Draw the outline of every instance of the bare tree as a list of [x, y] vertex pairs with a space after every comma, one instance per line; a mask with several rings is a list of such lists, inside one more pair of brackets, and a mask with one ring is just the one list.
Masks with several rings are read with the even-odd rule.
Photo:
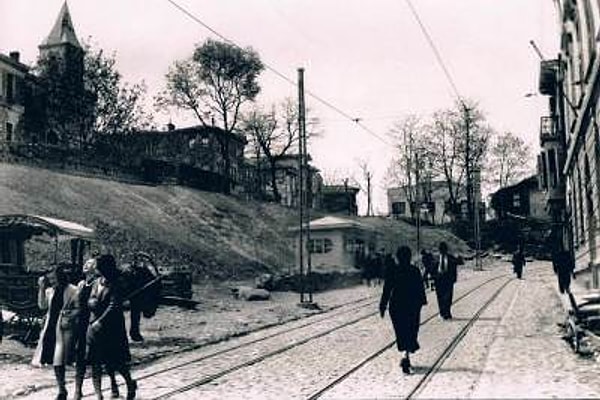
[[396, 143], [397, 152], [387, 170], [387, 183], [402, 188], [410, 207], [411, 215], [415, 216], [419, 202], [430, 201], [431, 187], [435, 174], [433, 167], [433, 154], [427, 146], [427, 127], [417, 115], [409, 115], [403, 119], [396, 122], [390, 131], [390, 135]]
[[522, 178], [531, 170], [530, 159], [531, 161], [531, 154], [530, 147], [519, 137], [510, 132], [506, 132], [496, 137], [490, 151], [490, 155], [488, 164], [486, 168], [488, 172], [487, 176], [489, 181], [497, 187], [502, 188], [510, 185]]
[[362, 159], [358, 159], [357, 162], [359, 170], [360, 170], [361, 178], [358, 182], [359, 189], [365, 192], [367, 197], [367, 205], [366, 216], [374, 216], [372, 197], [372, 189], [374, 173], [372, 168], [370, 164], [367, 160]]
[[431, 122], [428, 127], [424, 142], [433, 170], [434, 175], [442, 176], [446, 183], [449, 195], [449, 209], [446, 211], [453, 215], [458, 215], [460, 211], [460, 201], [462, 196], [466, 191], [468, 180], [467, 174], [475, 168], [482, 166], [488, 143], [492, 130], [487, 124], [483, 113], [473, 104], [458, 103], [454, 108], [438, 111], [433, 114]]
[[[298, 117], [298, 106], [292, 99], [288, 98], [277, 105], [273, 105], [268, 111], [263, 110], [260, 106], [256, 106], [242, 118], [242, 128], [249, 135], [249, 139], [257, 164], [257, 175], [261, 174], [263, 156], [268, 166], [270, 185], [273, 192], [274, 200], [278, 202], [281, 198], [277, 183], [278, 161], [282, 159], [285, 155], [293, 153], [294, 148], [298, 145], [299, 140]], [[317, 118], [311, 116], [307, 122], [307, 137], [313, 137], [319, 134], [319, 122]]]

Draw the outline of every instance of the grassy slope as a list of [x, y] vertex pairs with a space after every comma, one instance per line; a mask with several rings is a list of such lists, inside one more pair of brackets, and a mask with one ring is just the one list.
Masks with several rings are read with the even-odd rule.
[[[155, 187], [120, 183], [106, 180], [73, 176], [40, 169], [0, 163], [0, 214], [13, 213], [26, 213], [46, 215], [75, 221], [95, 228], [101, 242], [111, 247], [116, 255], [125, 258], [133, 251], [146, 251], [154, 255], [160, 263], [172, 265], [192, 265], [201, 277], [249, 276], [255, 272], [286, 270], [293, 257], [286, 243], [287, 227], [297, 222], [297, 214], [292, 210], [270, 204], [239, 200], [231, 197], [174, 186]], [[368, 221], [385, 231], [388, 243], [414, 243], [414, 228], [400, 222], [373, 218]], [[455, 244], [456, 250], [464, 250], [464, 244], [447, 234], [426, 230], [425, 238], [436, 241], [443, 237]]]

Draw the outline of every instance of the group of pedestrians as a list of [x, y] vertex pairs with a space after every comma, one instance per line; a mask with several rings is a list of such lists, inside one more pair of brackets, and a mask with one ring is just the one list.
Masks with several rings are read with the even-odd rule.
[[392, 258], [390, 254], [386, 253], [385, 249], [380, 249], [382, 250], [373, 253], [365, 254], [364, 249], [357, 252], [355, 257], [356, 261], [356, 265], [361, 271], [361, 277], [366, 286], [371, 286], [372, 283], [375, 286], [379, 285], [384, 278], [385, 267], [388, 260]]
[[104, 370], [111, 378], [113, 397], [119, 397], [118, 388], [114, 379], [115, 372], [119, 372], [126, 382], [128, 400], [135, 399], [137, 386], [130, 373], [129, 364], [131, 359], [122, 306], [123, 298], [118, 283], [119, 273], [114, 256], [107, 254], [88, 259], [83, 268], [84, 278], [76, 285], [69, 283], [63, 266], [58, 265], [50, 276], [42, 276], [39, 281], [38, 304], [41, 309], [48, 310], [32, 362], [35, 366], [53, 365], [58, 391], [57, 400], [66, 400], [68, 396], [65, 377], [66, 366], [75, 364], [75, 399], [82, 399], [82, 387], [87, 366], [91, 366], [93, 386], [97, 398], [102, 400], [102, 375]]
[[395, 258], [386, 264], [384, 285], [379, 306], [380, 314], [383, 319], [388, 308], [396, 338], [396, 343], [399, 353], [404, 352], [400, 365], [403, 372], [407, 374], [411, 372], [410, 354], [415, 352], [419, 349], [418, 336], [421, 308], [427, 304], [424, 275], [434, 281], [440, 316], [445, 320], [452, 319], [451, 307], [453, 296], [453, 288], [457, 278], [457, 266], [462, 264], [462, 259], [449, 253], [447, 244], [443, 241], [439, 245], [439, 258], [428, 252], [422, 253], [424, 268], [424, 273], [412, 263], [412, 252], [408, 246], [401, 246], [397, 249]]

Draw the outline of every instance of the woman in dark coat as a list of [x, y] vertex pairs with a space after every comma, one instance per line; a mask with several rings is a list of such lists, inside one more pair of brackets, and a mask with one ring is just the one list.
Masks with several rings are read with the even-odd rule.
[[420, 347], [417, 339], [420, 323], [420, 315], [421, 309], [427, 302], [422, 276], [418, 268], [411, 264], [411, 249], [406, 246], [400, 246], [396, 254], [396, 261], [386, 265], [386, 270], [384, 286], [380, 304], [380, 314], [383, 319], [389, 303], [389, 314], [395, 331], [397, 348], [399, 352], [406, 352], [400, 364], [404, 373], [410, 373], [410, 361], [409, 354], [417, 351]]
[[97, 258], [96, 267], [100, 277], [93, 282], [88, 302], [90, 313], [90, 319], [87, 331], [87, 360], [92, 366], [92, 375], [95, 391], [98, 398], [102, 398], [101, 387], [102, 365], [109, 371], [118, 371], [126, 381], [128, 400], [135, 399], [137, 384], [130, 376], [129, 363], [131, 359], [122, 306], [122, 298], [117, 283], [119, 274], [114, 257], [110, 255], [102, 255]]

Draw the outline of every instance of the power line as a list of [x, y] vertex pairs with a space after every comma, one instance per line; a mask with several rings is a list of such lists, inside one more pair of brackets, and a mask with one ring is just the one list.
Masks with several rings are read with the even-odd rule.
[[421, 30], [425, 37], [433, 52], [445, 75], [455, 95], [464, 107], [464, 103], [456, 85], [447, 67], [443, 60], [439, 51], [432, 38], [428, 32], [424, 24], [417, 11], [410, 0], [406, 0], [407, 3]]
[[[305, 89], [305, 93], [329, 108], [341, 115], [384, 143], [393, 147], [393, 145], [386, 140], [380, 135], [360, 122], [360, 118], [353, 117], [338, 107], [314, 93]], [[188, 10], [173, 0], [166, 0], [176, 8], [186, 15], [191, 19], [199, 24], [224, 41], [236, 47], [243, 48], [232, 40], [226, 37], [210, 26]], [[267, 69], [276, 75], [296, 87], [296, 82], [266, 63], [263, 63]]]

